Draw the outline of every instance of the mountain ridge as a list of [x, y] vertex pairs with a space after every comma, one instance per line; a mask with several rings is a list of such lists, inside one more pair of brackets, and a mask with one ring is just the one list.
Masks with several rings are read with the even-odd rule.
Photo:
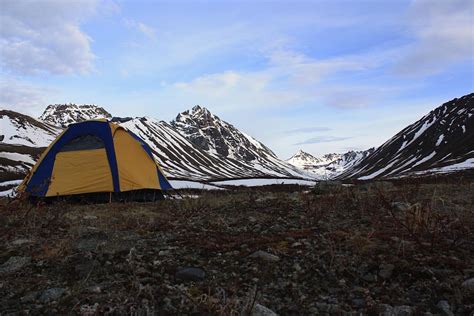
[[474, 168], [474, 93], [466, 95], [446, 102], [429, 112], [420, 119], [402, 130], [379, 147], [369, 156], [355, 166], [342, 173], [338, 178], [355, 178], [363, 180], [416, 175], [432, 172], [443, 172], [443, 168], [468, 162], [464, 167]]

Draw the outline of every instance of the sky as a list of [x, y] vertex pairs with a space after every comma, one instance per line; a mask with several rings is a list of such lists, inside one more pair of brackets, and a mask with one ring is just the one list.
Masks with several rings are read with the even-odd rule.
[[281, 158], [288, 158], [299, 149], [318, 155], [364, 149], [380, 145], [396, 133], [442, 103], [474, 91], [474, 1], [464, 0], [282, 1], [161, 1], [77, 0], [61, 1], [1, 0], [0, 5], [0, 106], [38, 117], [49, 103], [99, 104], [116, 116], [148, 116], [169, 122], [179, 113], [198, 104], [270, 147]]

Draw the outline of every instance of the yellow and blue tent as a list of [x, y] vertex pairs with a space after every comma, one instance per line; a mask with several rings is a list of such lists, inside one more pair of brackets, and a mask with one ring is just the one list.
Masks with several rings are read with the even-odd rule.
[[166, 190], [172, 188], [152, 154], [150, 147], [141, 139], [130, 131], [115, 123], [104, 120], [92, 120], [69, 125], [48, 147], [20, 186], [19, 191], [24, 191], [35, 197], [50, 197], [104, 192], [117, 193], [141, 190]]

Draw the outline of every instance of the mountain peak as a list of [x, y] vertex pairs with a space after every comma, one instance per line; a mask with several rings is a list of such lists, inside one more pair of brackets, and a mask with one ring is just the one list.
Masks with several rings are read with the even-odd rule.
[[217, 116], [213, 114], [206, 108], [196, 104], [191, 110], [185, 111], [179, 114], [171, 123], [172, 126], [197, 146], [212, 155], [246, 161], [246, 162], [255, 161], [264, 156], [276, 158], [276, 155], [268, 148], [250, 136], [240, 131], [232, 125], [222, 120]]
[[70, 124], [92, 119], [102, 118], [111, 119], [113, 116], [102, 107], [96, 105], [90, 104], [92, 105], [87, 104], [79, 105], [70, 103], [68, 104], [54, 104], [48, 105], [43, 113], [39, 118], [41, 120], [56, 126], [65, 127]]

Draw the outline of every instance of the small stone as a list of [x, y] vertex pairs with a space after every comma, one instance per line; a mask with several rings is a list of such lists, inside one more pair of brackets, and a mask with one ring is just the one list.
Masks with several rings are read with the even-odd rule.
[[175, 278], [179, 280], [186, 281], [200, 281], [204, 280], [205, 276], [206, 275], [204, 270], [200, 268], [192, 267], [185, 267], [187, 268], [182, 268], [177, 270], [175, 274]]
[[251, 316], [277, 316], [277, 314], [268, 308], [262, 305], [257, 303], [254, 306], [251, 313]]
[[297, 263], [296, 262], [293, 266], [294, 270], [297, 270], [295, 271], [300, 272], [302, 270], [301, 266]]
[[394, 309], [391, 305], [385, 304], [381, 304], [377, 306], [377, 314], [380, 315], [387, 316], [391, 316], [395, 315], [394, 313]]
[[383, 279], [388, 279], [392, 276], [395, 266], [392, 264], [381, 264], [380, 267], [379, 276]]
[[158, 255], [161, 256], [167, 256], [171, 253], [170, 252], [169, 250], [163, 250], [159, 251]]
[[277, 256], [264, 251], [259, 250], [251, 254], [249, 257], [252, 258], [260, 259], [264, 261], [271, 262], [276, 262], [280, 260], [281, 259]]
[[38, 292], [30, 292], [21, 298], [20, 301], [23, 303], [31, 303], [35, 302], [35, 301], [38, 296]]
[[408, 203], [404, 202], [395, 202], [391, 203], [392, 208], [393, 208], [398, 211], [403, 212], [404, 212], [410, 209], [411, 207], [412, 206]]
[[51, 288], [46, 290], [44, 290], [39, 299], [42, 303], [48, 303], [52, 301], [54, 301], [58, 299], [64, 294], [65, 290], [64, 288]]
[[20, 246], [28, 243], [32, 243], [33, 242], [29, 239], [20, 238], [15, 240], [10, 243], [11, 246]]
[[462, 287], [466, 288], [467, 290], [474, 291], [474, 278], [471, 278], [467, 280], [462, 283]]
[[413, 308], [409, 306], [405, 305], [400, 305], [402, 306], [395, 306], [393, 309], [393, 315], [398, 316], [409, 316], [413, 314]]
[[93, 220], [97, 219], [97, 216], [91, 215], [87, 215], [83, 217], [84, 219], [89, 220]]
[[21, 257], [13, 256], [8, 259], [5, 263], [0, 266], [0, 274], [6, 274], [15, 272], [20, 270], [31, 262], [31, 257]]
[[453, 312], [451, 311], [450, 306], [448, 302], [449, 301], [444, 300], [440, 300], [437, 305], [438, 309], [441, 311], [442, 315], [447, 316], [454, 316]]
[[90, 286], [92, 287], [87, 288], [87, 291], [90, 293], [94, 293], [98, 294], [102, 292], [102, 290], [100, 286], [96, 285], [94, 286]]
[[362, 298], [355, 298], [357, 299], [353, 299], [352, 302], [353, 305], [360, 308], [360, 307], [364, 307], [366, 304], [366, 300]]
[[249, 220], [250, 223], [254, 223], [258, 221], [257, 220], [255, 217], [249, 216], [248, 220]]
[[368, 273], [364, 275], [363, 274], [362, 279], [368, 282], [374, 282], [376, 281], [376, 277], [375, 275], [371, 273]]
[[143, 267], [139, 267], [136, 271], [136, 274], [139, 276], [147, 276], [151, 274], [150, 271]]

